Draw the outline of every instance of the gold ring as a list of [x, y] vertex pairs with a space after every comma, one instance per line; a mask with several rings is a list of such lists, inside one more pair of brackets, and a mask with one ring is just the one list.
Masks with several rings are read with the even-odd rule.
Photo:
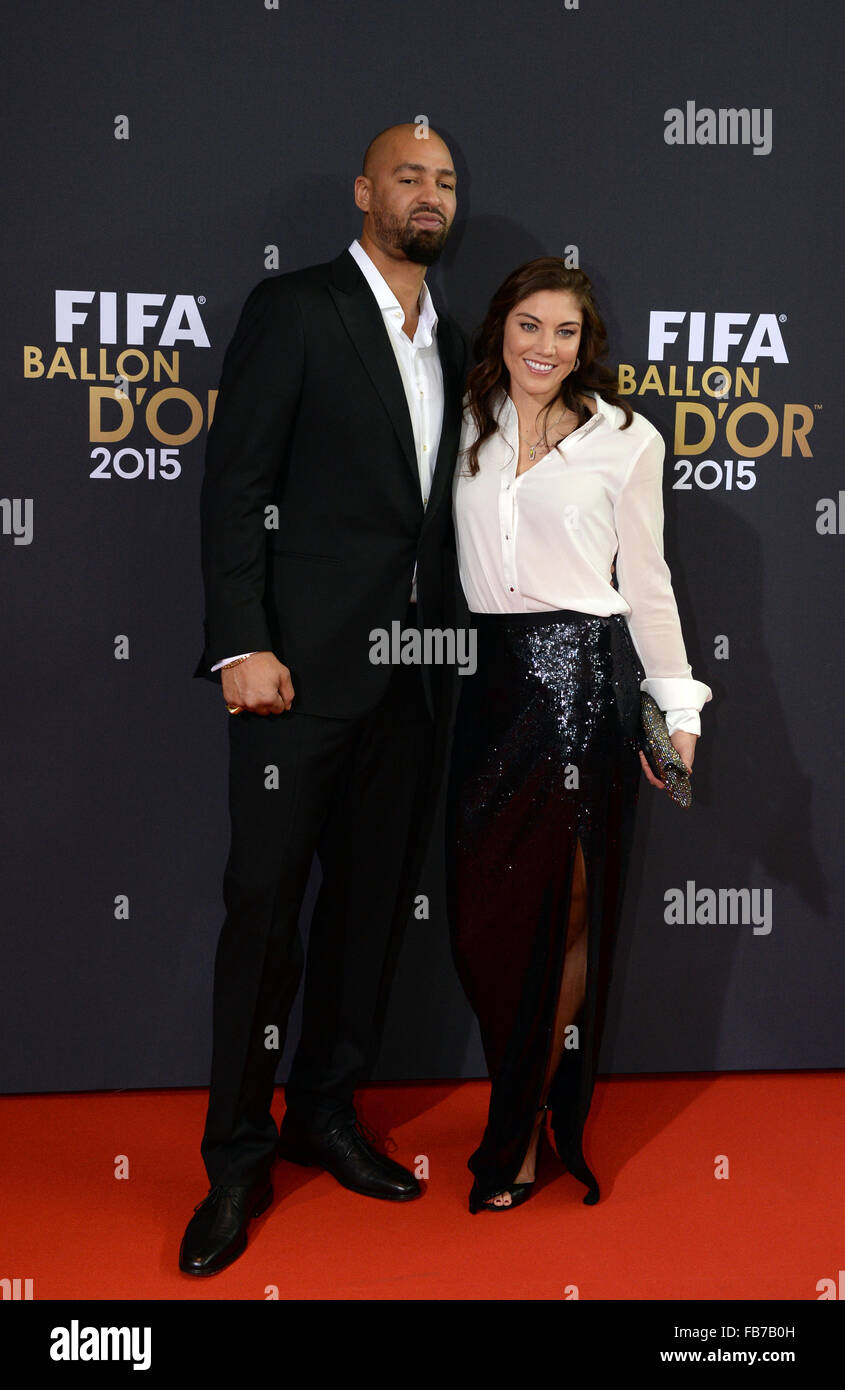
[[236, 714], [241, 711], [244, 707], [237, 705], [234, 706], [227, 703], [226, 707], [229, 713], [232, 715]]

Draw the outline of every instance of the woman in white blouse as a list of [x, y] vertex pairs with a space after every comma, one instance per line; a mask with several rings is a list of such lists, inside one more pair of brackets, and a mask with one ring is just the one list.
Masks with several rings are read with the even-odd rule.
[[708, 687], [691, 676], [663, 547], [662, 477], [664, 444], [656, 429], [617, 395], [615, 376], [602, 361], [608, 344], [588, 277], [548, 256], [514, 270], [494, 296], [478, 339], [478, 363], [470, 374], [454, 494], [455, 524], [461, 582], [478, 636], [477, 671], [462, 679], [447, 803], [447, 875], [453, 950], [462, 985], [477, 1014], [491, 1082], [487, 1127], [468, 1164], [474, 1175], [470, 1211], [510, 1209], [530, 1196], [543, 1118], [548, 1114], [557, 1152], [567, 1169], [588, 1187], [585, 1203], [598, 1201], [598, 1183], [583, 1157], [582, 1136], [592, 1094], [642, 768], [650, 783], [662, 789], [639, 750], [640, 689], [648, 691], [664, 711], [672, 742], [691, 771]]

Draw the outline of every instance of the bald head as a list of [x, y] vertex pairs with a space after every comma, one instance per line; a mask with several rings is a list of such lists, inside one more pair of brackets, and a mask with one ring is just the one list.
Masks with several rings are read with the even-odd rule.
[[[362, 164], [362, 175], [371, 178], [377, 173], [406, 157], [408, 148], [420, 147], [434, 141], [446, 155], [445, 164], [451, 168], [451, 158], [445, 143], [437, 133], [428, 127], [416, 123], [406, 122], [389, 127], [377, 134], [366, 148]], [[454, 178], [454, 169], [450, 170]]]
[[355, 179], [355, 201], [364, 216], [361, 243], [370, 255], [375, 251], [393, 260], [404, 260], [429, 265], [437, 259], [447, 238], [456, 210], [456, 176], [449, 150], [442, 138], [425, 124], [407, 122], [383, 130], [370, 143], [364, 155], [363, 172]]

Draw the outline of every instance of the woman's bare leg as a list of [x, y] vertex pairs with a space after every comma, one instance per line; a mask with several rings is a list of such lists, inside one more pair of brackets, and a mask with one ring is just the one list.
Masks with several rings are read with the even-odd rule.
[[[566, 1039], [566, 1029], [576, 1018], [583, 1003], [585, 992], [588, 936], [587, 925], [587, 894], [586, 871], [580, 839], [576, 843], [576, 853], [568, 919], [565, 960], [555, 1020], [552, 1043], [540, 1103], [544, 1104], [552, 1081], [563, 1053]], [[541, 1111], [536, 1118], [534, 1132], [516, 1181], [520, 1183], [534, 1181], [536, 1156], [541, 1126], [545, 1112]], [[492, 1199], [488, 1205], [507, 1206], [511, 1204], [510, 1194], [506, 1192]]]

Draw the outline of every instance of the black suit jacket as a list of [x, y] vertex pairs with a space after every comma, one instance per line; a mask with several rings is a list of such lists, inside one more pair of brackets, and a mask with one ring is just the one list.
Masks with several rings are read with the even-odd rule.
[[[202, 564], [205, 594], [205, 647], [194, 674], [220, 680], [209, 668], [217, 661], [249, 650], [271, 650], [291, 669], [296, 709], [323, 716], [353, 717], [375, 707], [385, 690], [392, 668], [370, 663], [370, 632], [406, 618], [415, 562], [419, 624], [428, 628], [454, 625], [455, 563], [451, 508], [451, 486], [460, 431], [466, 348], [460, 329], [444, 315], [438, 318], [437, 340], [444, 381], [444, 413], [439, 448], [427, 507], [423, 506], [411, 422], [399, 370], [376, 299], [352, 256], [346, 250], [333, 262], [261, 280], [248, 295], [224, 359], [214, 415], [208, 437], [201, 500]], [[428, 704], [437, 703], [442, 683], [424, 668]]]

